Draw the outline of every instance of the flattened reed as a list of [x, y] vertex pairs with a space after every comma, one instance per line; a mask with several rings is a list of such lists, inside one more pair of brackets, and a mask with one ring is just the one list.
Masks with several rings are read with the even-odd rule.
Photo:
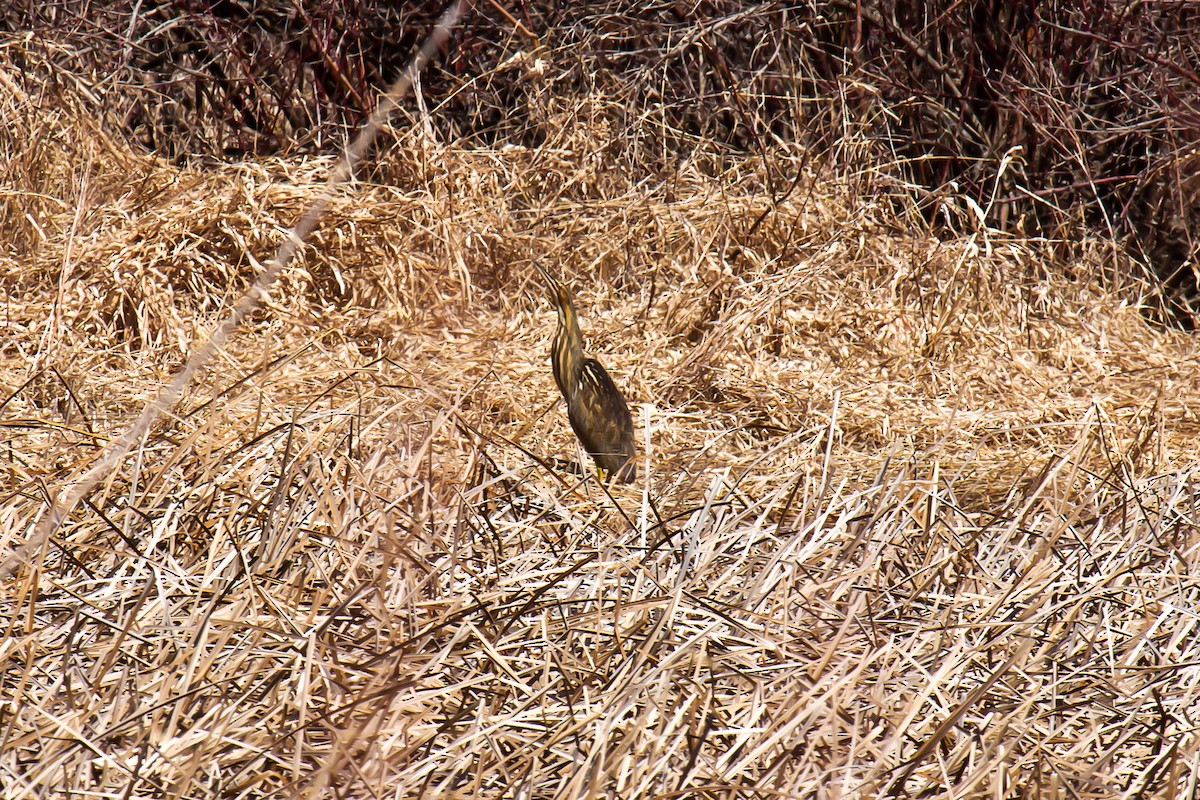
[[[863, 174], [846, 175], [783, 151], [764, 160], [699, 152], [656, 180], [607, 166], [593, 108], [563, 107], [543, 148], [464, 149], [404, 131], [367, 181], [330, 201], [327, 222], [269, 301], [155, 430], [66, 523], [43, 558], [4, 583], [0, 670], [0, 784], [9, 798], [75, 794], [181, 797], [570, 797], [1189, 796], [1197, 791], [1199, 556], [1194, 481], [1200, 370], [1191, 338], [1151, 328], [1092, 262], [1048, 270], [1039, 244], [975, 228], [941, 241], [912, 226]], [[29, 216], [5, 216], [0, 401], [0, 544], [7, 553], [25, 538], [50, 492], [124, 426], [180, 361], [320, 187], [330, 161], [277, 161], [185, 170], [126, 152], [93, 130], [52, 115], [37, 119], [95, 156], [22, 173], [16, 191], [54, 197]], [[528, 264], [532, 253], [557, 265], [574, 286], [592, 347], [631, 392], [644, 460], [637, 486], [607, 490], [563, 464], [579, 459], [546, 363], [553, 321]], [[37, 143], [13, 127], [1, 134], [16, 163], [30, 163]], [[780, 174], [800, 174], [796, 192], [770, 192]]]

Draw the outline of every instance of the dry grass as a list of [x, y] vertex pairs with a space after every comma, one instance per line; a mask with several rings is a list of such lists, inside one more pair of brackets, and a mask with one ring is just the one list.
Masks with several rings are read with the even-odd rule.
[[[906, 224], [866, 174], [844, 174], [784, 152], [760, 159], [697, 155], [658, 177], [611, 166], [603, 99], [546, 111], [551, 136], [539, 149], [466, 150], [405, 130], [365, 182], [335, 199], [311, 250], [175, 409], [2, 592], [0, 782], [6, 797], [883, 797], [1193, 797], [1200, 788], [1196, 711], [1200, 706], [1200, 539], [1192, 472], [1200, 423], [1200, 366], [1192, 337], [1149, 328], [1130, 299], [1136, 287], [1105, 285], [1096, 262], [1049, 270], [1037, 245], [978, 228], [941, 242]], [[273, 161], [185, 170], [131, 154], [67, 112], [17, 113], [39, 103], [14, 91], [4, 107], [3, 262], [0, 541], [6, 554], [28, 537], [47, 497], [123, 429], [230, 302], [314, 196], [331, 161]], [[606, 489], [562, 464], [579, 459], [547, 369], [552, 319], [529, 267], [532, 256], [556, 265], [577, 290], [592, 345], [636, 403], [647, 467], [637, 487]], [[71, 141], [71, 158], [53, 158], [55, 141]]]

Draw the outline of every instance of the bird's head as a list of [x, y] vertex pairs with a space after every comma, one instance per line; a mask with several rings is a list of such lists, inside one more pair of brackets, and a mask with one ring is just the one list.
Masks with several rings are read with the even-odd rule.
[[575, 309], [572, 296], [569, 290], [554, 277], [539, 263], [535, 261], [534, 265], [544, 278], [547, 288], [548, 297], [555, 306], [561, 318], [572, 321], [575, 319]]

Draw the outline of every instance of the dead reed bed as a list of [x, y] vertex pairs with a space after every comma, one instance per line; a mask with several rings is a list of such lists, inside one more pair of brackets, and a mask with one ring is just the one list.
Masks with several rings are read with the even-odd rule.
[[[1105, 279], [1101, 259], [1050, 266], [1043, 245], [965, 224], [959, 236], [932, 237], [865, 173], [845, 173], [785, 151], [758, 159], [705, 150], [656, 175], [615, 165], [601, 115], [577, 106], [548, 117], [543, 146], [471, 150], [440, 141], [426, 127], [399, 131], [374, 168], [336, 199], [304, 259], [158, 427], [0, 594], [0, 783], [5, 797], [470, 797], [475, 798], [1192, 797], [1200, 790], [1196, 711], [1200, 706], [1200, 543], [1194, 485], [1200, 370], [1192, 337], [1150, 327], [1137, 309], [1137, 288]], [[129, 152], [83, 120], [13, 95], [6, 103], [0, 373], [0, 545], [6, 555], [27, 537], [50, 495], [118, 434], [231, 302], [317, 190], [332, 161], [291, 159], [183, 169]], [[529, 266], [537, 256], [575, 286], [591, 345], [634, 401], [646, 467], [637, 486], [606, 489], [573, 464], [580, 460], [547, 368], [552, 317]]]

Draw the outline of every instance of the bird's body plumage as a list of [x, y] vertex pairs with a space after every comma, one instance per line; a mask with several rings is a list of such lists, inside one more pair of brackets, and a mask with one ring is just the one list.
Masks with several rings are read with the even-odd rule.
[[539, 265], [535, 264], [546, 280], [557, 310], [558, 322], [551, 350], [552, 369], [556, 383], [567, 403], [569, 420], [574, 431], [605, 477], [613, 477], [622, 482], [630, 482], [636, 477], [635, 452], [632, 417], [622, 395], [605, 369], [596, 359], [584, 356], [582, 348], [582, 335], [571, 294]]

